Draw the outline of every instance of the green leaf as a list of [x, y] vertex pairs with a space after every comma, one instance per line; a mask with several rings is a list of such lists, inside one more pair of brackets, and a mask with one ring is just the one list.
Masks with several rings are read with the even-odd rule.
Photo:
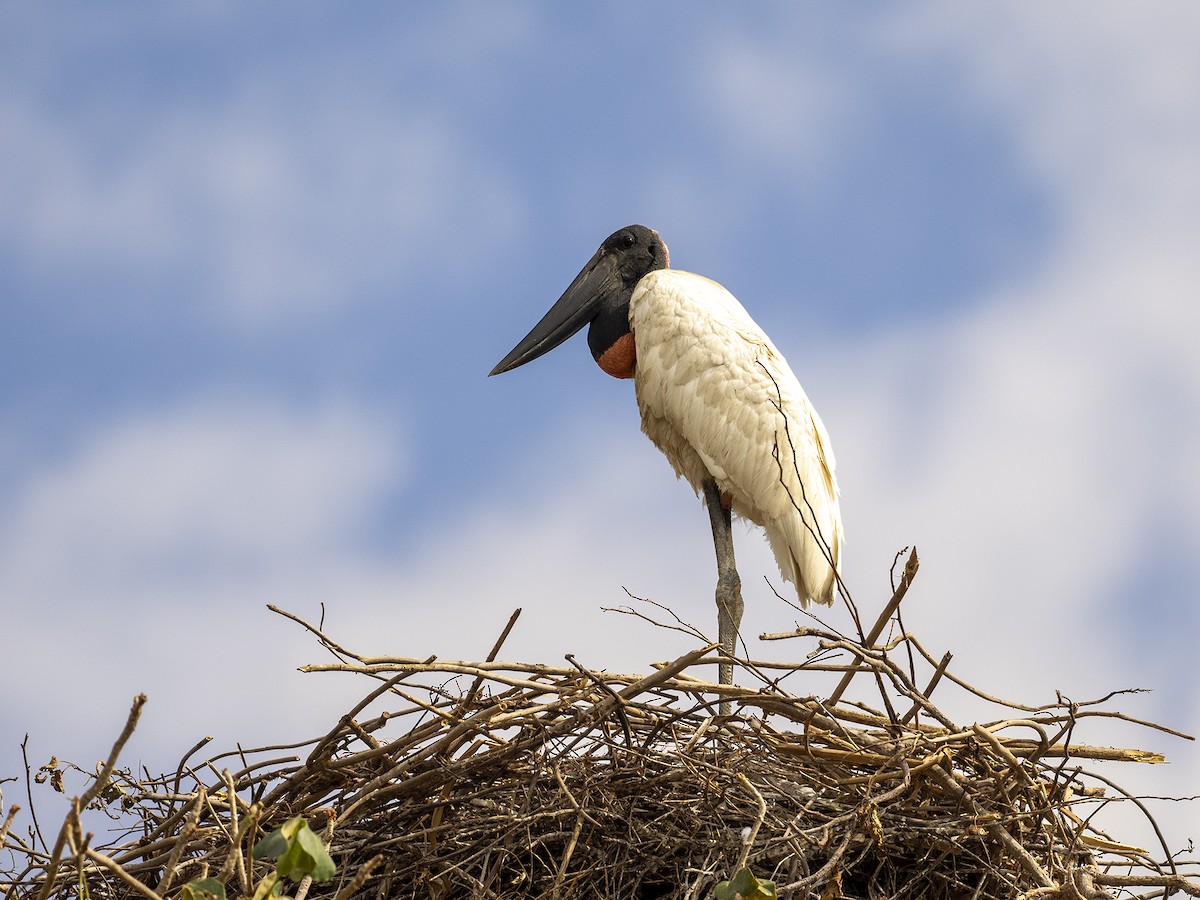
[[182, 893], [182, 900], [220, 900], [226, 900], [226, 891], [224, 885], [217, 879], [213, 877], [208, 877], [201, 879], [196, 879], [183, 886]]
[[308, 829], [308, 824], [306, 819], [301, 816], [296, 816], [284, 823], [280, 829], [283, 835], [289, 842], [293, 840], [296, 834], [300, 831]]
[[326, 851], [319, 836], [314, 833], [303, 819], [297, 818], [285, 824], [282, 829], [285, 836], [289, 837], [287, 851], [277, 859], [277, 870], [285, 877], [296, 881], [310, 875], [316, 883], [329, 880], [335, 872], [336, 867]]
[[276, 871], [284, 877], [297, 881], [309, 875], [317, 882], [328, 881], [336, 871], [335, 864], [325, 849], [319, 836], [309, 828], [305, 818], [297, 816], [285, 823], [257, 844], [252, 852], [255, 859], [276, 859]]
[[277, 829], [257, 843], [253, 849], [252, 853], [253, 859], [277, 859], [287, 850], [288, 842], [281, 829]]
[[755, 877], [749, 867], [743, 867], [735, 875], [732, 881], [719, 882], [715, 890], [716, 900], [773, 900], [777, 898], [775, 881], [760, 880]]
[[251, 900], [268, 900], [281, 892], [282, 888], [282, 881], [279, 872], [272, 872], [263, 878], [257, 886]]

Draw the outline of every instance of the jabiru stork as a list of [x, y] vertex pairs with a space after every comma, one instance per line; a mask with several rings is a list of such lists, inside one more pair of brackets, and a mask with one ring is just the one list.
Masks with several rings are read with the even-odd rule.
[[[654, 229], [632, 224], [608, 237], [554, 305], [489, 375], [507, 372], [549, 352], [587, 325], [590, 352], [602, 370], [616, 378], [633, 378], [643, 431], [707, 505], [716, 551], [719, 638], [726, 656], [732, 657], [744, 607], [731, 534], [731, 512], [764, 528], [783, 578], [794, 585], [801, 603], [833, 603], [843, 539], [833, 451], [825, 428], [787, 362], [734, 296], [715, 281], [669, 267], [668, 249]], [[732, 665], [720, 665], [720, 683], [732, 683]]]

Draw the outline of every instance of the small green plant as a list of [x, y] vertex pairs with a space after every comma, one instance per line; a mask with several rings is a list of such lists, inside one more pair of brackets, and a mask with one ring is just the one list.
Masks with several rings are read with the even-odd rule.
[[716, 887], [715, 892], [716, 900], [775, 900], [777, 896], [775, 882], [756, 878], [749, 867], [743, 867], [737, 872], [732, 880], [720, 882]]
[[[327, 881], [335, 874], [336, 867], [318, 835], [311, 830], [305, 818], [297, 816], [284, 824], [258, 843], [252, 850], [254, 860], [275, 860], [275, 870], [264, 877], [255, 888], [249, 900], [271, 900], [282, 896], [283, 878], [298, 882], [309, 876], [315, 882]], [[218, 879], [210, 877], [191, 881], [182, 889], [182, 900], [227, 900], [226, 888]]]

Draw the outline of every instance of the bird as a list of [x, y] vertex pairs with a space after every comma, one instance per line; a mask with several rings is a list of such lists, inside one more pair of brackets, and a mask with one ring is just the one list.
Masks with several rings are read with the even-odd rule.
[[721, 684], [732, 684], [732, 663], [744, 607], [732, 540], [732, 513], [764, 528], [783, 579], [794, 585], [800, 604], [832, 604], [837, 587], [844, 541], [834, 454], [827, 431], [786, 360], [737, 299], [721, 285], [698, 274], [670, 268], [669, 250], [655, 229], [630, 224], [609, 236], [540, 321], [488, 374], [503, 374], [548, 353], [588, 325], [587, 341], [595, 362], [609, 376], [633, 380], [644, 433], [705, 502], [713, 535], [718, 577], [715, 595], [723, 659], [718, 669]]

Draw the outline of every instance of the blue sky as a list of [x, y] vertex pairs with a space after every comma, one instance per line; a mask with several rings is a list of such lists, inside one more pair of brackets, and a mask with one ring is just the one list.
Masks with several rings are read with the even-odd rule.
[[[1200, 277], [1200, 69], [1192, 44], [1198, 13], [1188, 4], [997, 4], [922, 3], [899, 8], [806, 4], [378, 4], [359, 7], [185, 3], [143, 8], [14, 2], [0, 6], [0, 604], [0, 774], [15, 772], [16, 745], [27, 730], [37, 757], [99, 758], [138, 690], [151, 698], [133, 753], [162, 768], [204, 733], [227, 745], [316, 735], [358, 690], [293, 673], [318, 650], [264, 608], [270, 601], [314, 618], [323, 602], [332, 633], [363, 652], [481, 656], [515, 605], [527, 610], [507, 652], [553, 660], [570, 651], [597, 667], [637, 668], [688, 648], [600, 608], [623, 603], [625, 586], [710, 628], [713, 569], [705, 514], [639, 431], [631, 386], [602, 376], [579, 339], [503, 379], [484, 375], [541, 316], [608, 232], [635, 221], [660, 230], [677, 265], [729, 286], [784, 351], [825, 420], [837, 451], [848, 538], [848, 581], [864, 608], [883, 602], [892, 553], [916, 542], [925, 562], [906, 621], [929, 645], [953, 650], [962, 674], [1024, 701], [1149, 686], [1128, 712], [1200, 731], [1200, 683], [1194, 663], [1200, 547], [1200, 365], [1194, 347]], [[759, 533], [738, 532], [749, 636], [788, 628], [794, 618], [761, 581], [778, 576]], [[1200, 793], [1200, 755], [1192, 743], [1124, 733], [1171, 755], [1173, 766], [1137, 776], [1156, 793]], [[228, 708], [219, 689], [248, 680], [276, 698], [272, 709]], [[1196, 817], [1167, 807], [1180, 842]]]

